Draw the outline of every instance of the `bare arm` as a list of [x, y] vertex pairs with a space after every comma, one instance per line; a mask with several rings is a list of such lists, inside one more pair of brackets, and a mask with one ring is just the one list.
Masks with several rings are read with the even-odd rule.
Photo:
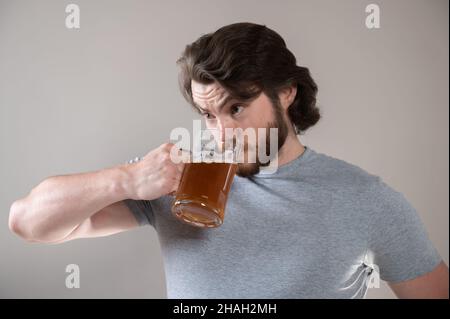
[[142, 161], [132, 164], [122, 165], [93, 172], [69, 175], [49, 177], [36, 186], [26, 197], [18, 200], [13, 203], [10, 210], [9, 225], [10, 229], [21, 237], [31, 242], [57, 243], [77, 238], [104, 236], [127, 230], [137, 226], [137, 221], [122, 201], [126, 199], [154, 199], [175, 190], [178, 185], [183, 163], [175, 164], [170, 160], [170, 151], [173, 144], [165, 144], [147, 154]]
[[449, 299], [449, 273], [448, 268], [444, 262], [441, 262], [433, 271], [417, 278], [399, 283], [390, 283], [389, 285], [398, 298], [417, 299]]

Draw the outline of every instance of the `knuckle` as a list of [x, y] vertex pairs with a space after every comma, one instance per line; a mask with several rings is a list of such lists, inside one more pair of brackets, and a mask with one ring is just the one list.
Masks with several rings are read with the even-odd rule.
[[158, 156], [158, 161], [163, 164], [165, 164], [167, 161], [169, 154], [165, 153], [167, 152], [161, 152], [163, 153], [159, 153]]
[[172, 159], [169, 153], [165, 153], [163, 156], [162, 161], [163, 159], [163, 163], [167, 165], [167, 164], [171, 164], [172, 163]]
[[164, 143], [161, 145], [161, 149], [166, 151], [170, 151], [173, 146], [173, 144], [171, 143]]

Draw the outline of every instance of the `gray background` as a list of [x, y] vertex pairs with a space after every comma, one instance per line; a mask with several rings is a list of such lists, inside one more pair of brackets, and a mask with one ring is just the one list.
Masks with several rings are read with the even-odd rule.
[[[372, 1], [137, 1], [75, 1], [81, 8], [81, 30], [65, 29], [65, 7], [70, 1], [8, 1], [0, 0], [0, 175], [1, 181], [0, 212], [0, 297], [59, 297], [63, 298], [120, 297], [165, 298], [165, 287], [161, 256], [155, 231], [150, 226], [107, 238], [78, 240], [55, 246], [28, 244], [11, 234], [7, 227], [9, 207], [15, 199], [25, 196], [33, 187], [47, 176], [88, 171], [116, 165], [138, 155], [142, 155], [168, 139], [170, 130], [178, 126], [191, 127], [194, 114], [178, 92], [176, 61], [185, 45], [202, 35], [229, 23], [247, 21], [264, 24], [280, 33], [298, 59], [299, 64], [309, 67], [319, 86], [318, 100], [324, 118], [300, 140], [318, 151], [346, 160], [382, 177], [387, 183], [403, 193], [418, 210], [437, 248], [448, 264], [449, 191], [448, 106], [448, 1], [375, 1], [381, 7], [381, 29], [371, 31], [365, 27], [365, 6]], [[69, 290], [65, 286], [65, 265], [77, 263], [81, 271], [81, 288]], [[368, 298], [394, 297], [386, 285], [369, 291]]]

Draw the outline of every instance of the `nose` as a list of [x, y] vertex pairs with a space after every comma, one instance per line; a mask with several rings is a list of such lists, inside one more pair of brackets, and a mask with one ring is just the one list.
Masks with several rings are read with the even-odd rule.
[[[218, 128], [220, 135], [220, 141], [223, 142], [225, 141], [226, 134], [230, 134], [234, 133], [232, 131], [227, 133], [226, 132], [227, 130], [225, 129], [233, 130], [231, 129], [237, 128], [236, 127], [232, 120], [227, 119], [223, 119], [218, 121]], [[232, 136], [228, 136], [228, 138], [232, 138]]]

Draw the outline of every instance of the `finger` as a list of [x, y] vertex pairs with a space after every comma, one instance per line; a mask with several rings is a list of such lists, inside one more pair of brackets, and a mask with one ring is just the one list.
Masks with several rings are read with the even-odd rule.
[[177, 170], [179, 174], [179, 175], [183, 172], [185, 165], [184, 163], [179, 163], [181, 164], [176, 165]]
[[187, 156], [184, 151], [180, 148], [176, 147], [171, 147], [170, 152], [169, 150], [171, 161], [175, 164], [177, 164], [185, 162], [188, 160]]

